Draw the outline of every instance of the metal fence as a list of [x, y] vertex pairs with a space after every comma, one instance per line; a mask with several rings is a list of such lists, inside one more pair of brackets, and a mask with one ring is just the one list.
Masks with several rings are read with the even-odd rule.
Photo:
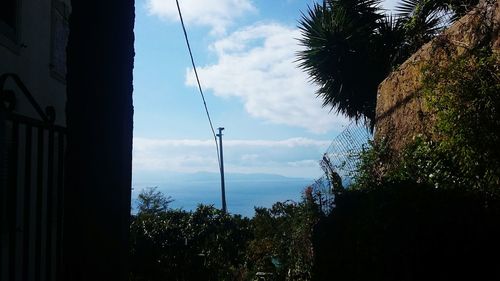
[[[66, 138], [66, 128], [54, 125], [55, 115], [55, 110], [48, 106], [44, 112], [17, 75], [13, 74], [0, 75], [0, 152], [2, 160], [0, 164], [0, 218], [1, 222], [0, 243], [0, 280], [56, 280], [58, 271], [61, 252], [63, 204], [64, 169]], [[16, 112], [17, 93], [22, 94], [23, 99], [27, 100], [38, 115], [39, 119], [22, 115]], [[7, 80], [16, 86], [7, 89], [6, 84]]]
[[339, 135], [335, 137], [319, 162], [320, 166], [324, 170], [324, 175], [313, 182], [310, 186], [315, 197], [321, 208], [324, 213], [329, 213], [333, 205], [336, 188], [344, 188], [349, 186], [352, 182], [355, 176], [360, 158], [359, 157], [364, 148], [367, 148], [369, 141], [373, 139], [372, 133], [363, 124], [359, 124], [355, 122], [351, 122]]
[[[367, 129], [365, 125], [351, 122], [332, 142], [324, 154], [335, 170], [341, 177], [345, 185], [349, 184], [356, 172], [360, 152], [367, 146], [369, 141], [373, 139], [371, 132]], [[320, 161], [325, 161], [325, 156], [324, 158]]]

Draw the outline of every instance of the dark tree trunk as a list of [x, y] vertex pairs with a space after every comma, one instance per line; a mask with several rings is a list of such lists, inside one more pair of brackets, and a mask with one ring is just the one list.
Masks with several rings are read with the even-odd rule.
[[127, 280], [128, 271], [127, 264], [131, 182], [132, 132], [133, 125], [132, 80], [134, 49], [134, 0], [73, 0], [68, 48], [67, 105], [67, 116], [68, 138], [63, 245], [63, 267], [62, 280]]

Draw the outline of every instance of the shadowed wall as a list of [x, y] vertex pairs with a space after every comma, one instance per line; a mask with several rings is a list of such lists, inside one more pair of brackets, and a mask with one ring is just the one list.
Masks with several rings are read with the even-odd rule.
[[134, 0], [74, 0], [72, 2], [73, 12], [70, 21], [70, 34], [68, 46], [67, 109], [68, 142], [67, 151], [67, 183], [65, 192], [63, 280], [127, 280], [127, 266], [131, 179], [133, 113], [132, 98], [132, 78], [134, 51], [133, 47], [134, 39]]

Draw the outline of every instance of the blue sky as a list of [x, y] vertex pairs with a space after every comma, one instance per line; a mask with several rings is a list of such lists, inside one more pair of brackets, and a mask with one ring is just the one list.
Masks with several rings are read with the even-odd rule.
[[[315, 95], [316, 86], [308, 82], [308, 77], [297, 67], [295, 53], [299, 51], [297, 21], [313, 0], [180, 0], [180, 3], [205, 96], [215, 127], [225, 127], [224, 144], [225, 168], [228, 173], [267, 173], [314, 179], [322, 174], [317, 162], [332, 140], [348, 122], [345, 118], [329, 112], [329, 108], [322, 108], [321, 101]], [[156, 174], [174, 173], [217, 172], [218, 168], [214, 144], [201, 99], [196, 86], [176, 7], [175, 0], [137, 0], [136, 5], [136, 51], [134, 77], [134, 104], [135, 108], [133, 161], [134, 171], [134, 180], [146, 180]]]

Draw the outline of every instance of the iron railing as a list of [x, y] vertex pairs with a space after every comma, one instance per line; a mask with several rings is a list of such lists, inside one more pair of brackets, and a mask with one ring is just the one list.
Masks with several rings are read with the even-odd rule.
[[[36, 101], [20, 78], [15, 74], [0, 74], [0, 155], [2, 160], [0, 164], [1, 197], [0, 206], [1, 231], [0, 235], [0, 280], [56, 280], [60, 269], [59, 265], [61, 256], [63, 207], [64, 175], [64, 167], [66, 140], [66, 128], [54, 124], [55, 118], [55, 111], [53, 107], [46, 107], [45, 112]], [[17, 94], [21, 94], [23, 99], [27, 101], [37, 114], [37, 118], [24, 115], [16, 111], [18, 101]]]

